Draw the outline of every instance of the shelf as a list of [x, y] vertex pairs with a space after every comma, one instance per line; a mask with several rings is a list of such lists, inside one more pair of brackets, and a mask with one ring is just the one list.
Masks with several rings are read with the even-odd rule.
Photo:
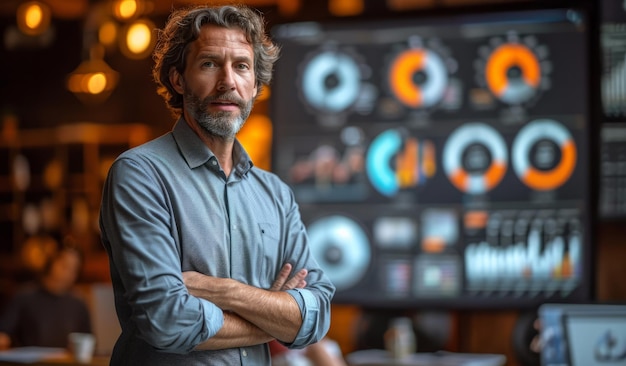
[[[149, 140], [152, 136], [151, 128], [141, 123], [119, 124], [102, 124], [82, 122], [50, 128], [19, 130], [10, 140], [0, 137], [0, 223], [5, 239], [0, 245], [0, 253], [19, 256], [20, 249], [29, 237], [30, 231], [24, 229], [25, 209], [31, 210], [28, 215], [38, 232], [45, 234], [52, 230], [57, 237], [72, 235], [87, 257], [99, 258], [103, 255], [96, 224], [103, 181], [112, 161], [122, 152]], [[21, 181], [22, 187], [15, 183]]]

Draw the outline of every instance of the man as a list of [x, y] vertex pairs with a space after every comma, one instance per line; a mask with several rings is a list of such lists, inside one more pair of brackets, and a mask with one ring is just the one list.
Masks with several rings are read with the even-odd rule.
[[262, 18], [253, 10], [243, 6], [195, 7], [174, 11], [161, 33], [155, 52], [154, 74], [160, 93], [178, 119], [171, 132], [122, 154], [111, 167], [103, 192], [100, 223], [103, 243], [109, 255], [117, 311], [122, 330], [111, 359], [111, 365], [270, 365], [268, 342], [275, 339], [292, 348], [302, 348], [323, 338], [330, 324], [330, 302], [335, 289], [308, 250], [306, 233], [292, 191], [274, 175], [254, 167], [235, 135], [246, 119], [261, 88], [270, 83], [272, 66], [278, 56], [278, 48], [266, 37]]

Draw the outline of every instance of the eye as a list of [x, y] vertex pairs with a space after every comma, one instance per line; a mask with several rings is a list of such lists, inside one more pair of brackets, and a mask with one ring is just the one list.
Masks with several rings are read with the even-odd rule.
[[215, 63], [212, 61], [206, 61], [202, 63], [203, 68], [204, 67], [206, 67], [210, 68], [215, 67]]
[[236, 68], [242, 70], [246, 70], [250, 69], [250, 66], [246, 63], [241, 63], [236, 65]]

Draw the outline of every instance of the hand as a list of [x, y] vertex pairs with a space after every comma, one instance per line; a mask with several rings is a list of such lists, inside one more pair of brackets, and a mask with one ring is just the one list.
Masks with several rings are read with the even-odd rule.
[[284, 291], [296, 288], [304, 288], [307, 284], [305, 280], [308, 273], [307, 269], [302, 269], [295, 274], [290, 280], [288, 275], [290, 275], [293, 267], [290, 263], [286, 263], [282, 268], [270, 289], [270, 291]]

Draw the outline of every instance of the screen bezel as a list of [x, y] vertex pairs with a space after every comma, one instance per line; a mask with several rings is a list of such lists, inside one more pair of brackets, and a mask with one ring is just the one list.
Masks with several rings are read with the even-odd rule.
[[[501, 301], [497, 299], [468, 298], [463, 294], [454, 298], [415, 298], [408, 300], [370, 299], [342, 298], [341, 294], [337, 294], [334, 303], [359, 305], [370, 308], [394, 309], [399, 308], [434, 308], [465, 309], [469, 308], [520, 309], [535, 308], [546, 302], [584, 302], [594, 300], [595, 256], [592, 242], [594, 235], [595, 211], [597, 199], [594, 180], [588, 177], [586, 197], [588, 197], [588, 210], [584, 236], [585, 246], [585, 257], [582, 262], [584, 274], [581, 280], [579, 294], [566, 299], [555, 297], [526, 298], [522, 299]], [[433, 24], [438, 25], [444, 22], [451, 22], [456, 25], [478, 22], [506, 22], [527, 20], [538, 14], [548, 17], [552, 14], [561, 14], [569, 9], [574, 9], [583, 16], [588, 29], [585, 33], [586, 39], [585, 49], [588, 50], [585, 62], [588, 68], [587, 74], [589, 90], [597, 90], [599, 82], [592, 71], [598, 66], [597, 47], [594, 17], [594, 10], [586, 6], [524, 9], [517, 9], [513, 6], [510, 10], [504, 11], [461, 14], [415, 14], [402, 17], [401, 22], [419, 21], [421, 25]], [[587, 170], [592, 177], [596, 176], [596, 141], [598, 134], [595, 122], [598, 112], [599, 98], [589, 91], [587, 95], [589, 101], [586, 116], [589, 137], [586, 142], [589, 152]], [[327, 21], [318, 23], [321, 27], [355, 28], [372, 26], [371, 24], [397, 26], [398, 21], [391, 18], [382, 18], [375, 21], [371, 20]], [[272, 160], [275, 161], [280, 152], [280, 139], [275, 139], [272, 151]], [[281, 101], [271, 98], [270, 110], [281, 108]], [[279, 24], [278, 27], [288, 26], [291, 24]], [[301, 205], [301, 209], [306, 210], [306, 205]], [[276, 136], [276, 128], [273, 135]]]

